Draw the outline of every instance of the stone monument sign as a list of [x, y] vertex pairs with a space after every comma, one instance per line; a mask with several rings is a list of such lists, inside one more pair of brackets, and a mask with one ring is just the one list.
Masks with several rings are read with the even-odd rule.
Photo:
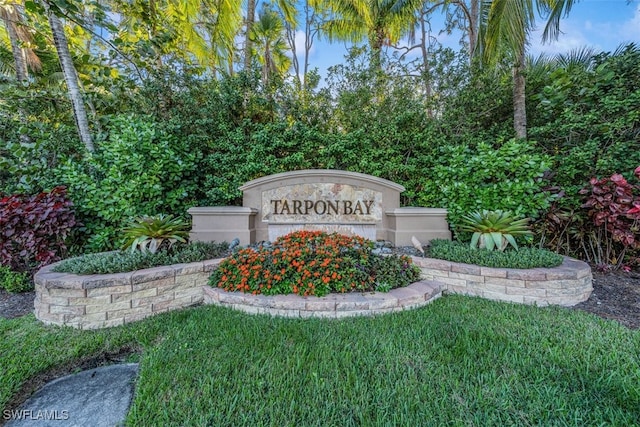
[[274, 240], [278, 237], [300, 229], [334, 232], [350, 235], [359, 235], [372, 240], [389, 240], [396, 245], [409, 245], [412, 234], [425, 243], [432, 238], [451, 238], [446, 219], [446, 210], [425, 208], [399, 208], [400, 194], [405, 190], [403, 186], [384, 179], [358, 173], [339, 170], [301, 170], [267, 176], [248, 182], [239, 189], [243, 191], [243, 207], [199, 207], [188, 209], [193, 218], [192, 240], [229, 241], [237, 237], [244, 244], [267, 240]]

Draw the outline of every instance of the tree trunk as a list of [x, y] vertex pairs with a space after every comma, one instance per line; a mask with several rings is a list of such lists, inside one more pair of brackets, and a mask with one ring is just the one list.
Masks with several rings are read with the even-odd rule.
[[516, 62], [513, 67], [513, 94], [514, 116], [514, 129], [517, 137], [525, 139], [527, 138], [527, 127], [526, 108], [525, 85], [524, 66], [525, 58], [525, 47], [524, 45], [520, 47], [520, 51], [517, 56]]
[[89, 129], [87, 116], [80, 89], [78, 82], [78, 77], [70, 53], [68, 44], [62, 23], [58, 17], [49, 9], [48, 4], [44, 2], [48, 17], [49, 24], [51, 28], [55, 45], [70, 98], [72, 102], [74, 115], [79, 135], [81, 140], [84, 144], [89, 152], [94, 152], [95, 150]]
[[252, 42], [250, 36], [251, 30], [253, 26], [255, 19], [256, 0], [248, 0], [247, 12], [246, 23], [246, 28], [244, 54], [245, 54], [244, 61], [244, 69], [249, 70], [251, 66], [252, 60]]
[[428, 117], [433, 118], [432, 99], [432, 89], [430, 76], [429, 63], [430, 61], [428, 47], [428, 38], [429, 36], [425, 19], [424, 9], [420, 16], [420, 23], [421, 41], [420, 45], [423, 62], [423, 67], [422, 76], [427, 104], [427, 111]]
[[262, 81], [264, 88], [267, 88], [270, 80], [272, 62], [270, 44], [267, 42], [266, 46], [265, 44], [264, 63], [262, 69]]
[[479, 14], [479, 0], [471, 0], [470, 11], [469, 34], [469, 55], [471, 59], [475, 52], [477, 44], [478, 32], [478, 24], [480, 19]]
[[370, 39], [370, 44], [372, 51], [372, 55], [373, 67], [378, 71], [382, 69], [382, 48], [384, 44], [385, 40], [385, 34], [383, 28], [377, 27], [379, 28], [375, 28]]
[[285, 23], [286, 29], [286, 34], [287, 40], [291, 49], [291, 58], [294, 71], [294, 78], [298, 86], [298, 87], [302, 87], [302, 82], [300, 65], [297, 53], [297, 47], [295, 39], [296, 29], [292, 27], [289, 23]]
[[20, 46], [20, 42], [15, 25], [16, 20], [10, 20], [12, 16], [10, 15], [5, 21], [5, 25], [9, 38], [16, 70], [16, 79], [21, 82], [28, 80], [28, 74], [26, 57], [25, 52]]
[[305, 12], [306, 17], [305, 32], [305, 46], [304, 67], [303, 72], [305, 90], [308, 87], [307, 78], [310, 62], [310, 56], [313, 45], [314, 39], [317, 34], [318, 16], [315, 8], [311, 7], [309, 1], [306, 1]]

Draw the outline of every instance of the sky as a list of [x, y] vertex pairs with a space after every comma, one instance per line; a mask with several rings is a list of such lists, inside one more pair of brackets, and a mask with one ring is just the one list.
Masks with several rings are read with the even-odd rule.
[[[621, 43], [634, 42], [640, 46], [640, 0], [635, 0], [630, 3], [626, 0], [580, 0], [573, 7], [568, 17], [561, 20], [560, 29], [562, 33], [557, 41], [545, 44], [541, 41], [544, 22], [541, 18], [536, 21], [538, 27], [531, 36], [528, 51], [532, 56], [537, 56], [543, 53], [550, 55], [568, 52], [573, 49], [589, 46], [598, 51], [614, 51]], [[325, 77], [327, 67], [342, 63], [347, 49], [344, 43], [336, 42], [332, 44], [316, 41], [311, 54], [310, 62], [311, 68], [318, 67], [321, 75]], [[459, 41], [462, 33], [444, 34], [438, 34], [440, 30], [444, 28], [444, 16], [434, 16], [432, 20], [433, 34], [443, 46], [459, 50]], [[296, 45], [303, 45], [301, 39]], [[299, 57], [302, 61], [303, 55], [301, 51]]]

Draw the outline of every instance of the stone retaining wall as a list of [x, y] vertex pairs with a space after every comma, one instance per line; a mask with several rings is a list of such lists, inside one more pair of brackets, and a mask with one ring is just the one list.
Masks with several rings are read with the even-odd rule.
[[394, 289], [386, 293], [373, 292], [359, 293], [330, 294], [323, 297], [304, 297], [296, 295], [277, 295], [271, 296], [247, 294], [240, 292], [227, 292], [218, 288], [205, 287], [204, 294], [204, 303], [230, 307], [235, 309], [254, 314], [270, 314], [276, 316], [302, 318], [314, 317], [323, 318], [338, 318], [381, 314], [421, 307], [441, 296], [444, 287], [441, 283], [423, 280], [410, 285], [406, 287]]
[[43, 268], [34, 277], [36, 293], [35, 303], [35, 316], [46, 324], [65, 325], [85, 329], [94, 329], [120, 325], [163, 312], [197, 304], [203, 301], [203, 287], [214, 268], [220, 263], [221, 259], [152, 268], [133, 272], [102, 275], [81, 275], [51, 272], [56, 263]]
[[592, 291], [592, 277], [590, 268], [586, 263], [568, 258], [558, 268], [544, 269], [497, 269], [433, 259], [414, 257], [414, 263], [421, 268], [423, 281], [385, 293], [367, 293], [331, 294], [323, 298], [292, 295], [268, 296], [229, 292], [207, 286], [208, 277], [223, 259], [153, 268], [127, 273], [83, 276], [51, 272], [55, 264], [42, 268], [34, 277], [36, 286], [35, 313], [37, 318], [47, 324], [64, 325], [85, 329], [105, 328], [139, 320], [154, 314], [202, 303], [222, 305], [252, 313], [268, 313], [274, 315], [292, 317], [325, 317], [334, 318], [370, 314], [379, 314], [422, 306], [440, 296], [443, 291], [517, 303], [544, 305], [574, 305], [589, 298]]
[[511, 269], [482, 267], [474, 265], [451, 262], [442, 260], [414, 257], [414, 262], [421, 268], [424, 279], [437, 281], [443, 283], [449, 293], [477, 296], [493, 300], [530, 304], [541, 306], [551, 305], [572, 306], [588, 299], [593, 289], [592, 284], [592, 271], [587, 263], [566, 257], [561, 265], [555, 268]]

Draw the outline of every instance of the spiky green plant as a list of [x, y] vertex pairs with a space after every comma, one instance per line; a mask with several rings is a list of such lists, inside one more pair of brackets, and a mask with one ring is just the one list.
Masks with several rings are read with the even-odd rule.
[[161, 214], [154, 216], [144, 216], [135, 218], [123, 231], [125, 235], [125, 243], [122, 249], [130, 249], [132, 252], [138, 249], [155, 253], [163, 246], [169, 248], [176, 242], [186, 243], [188, 239], [190, 224], [179, 218], [168, 215]]
[[485, 248], [489, 250], [493, 250], [504, 251], [510, 243], [517, 251], [518, 247], [514, 236], [523, 235], [531, 235], [532, 233], [528, 224], [529, 218], [518, 219], [509, 211], [496, 210], [494, 211], [483, 210], [462, 216], [463, 225], [459, 227], [461, 231], [468, 231], [473, 233], [470, 244], [471, 248]]

